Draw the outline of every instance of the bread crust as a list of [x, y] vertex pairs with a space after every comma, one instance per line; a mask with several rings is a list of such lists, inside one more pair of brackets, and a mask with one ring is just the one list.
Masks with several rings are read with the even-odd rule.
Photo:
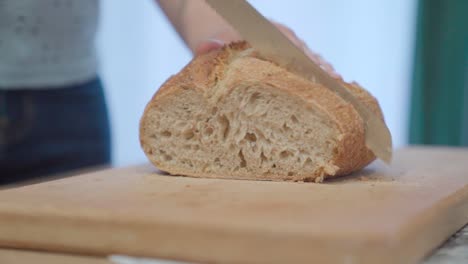
[[[197, 93], [202, 93], [207, 99], [216, 97], [216, 91], [211, 90], [220, 80], [227, 89], [232, 89], [246, 80], [262, 83], [302, 99], [307, 104], [320, 108], [340, 132], [337, 147], [329, 164], [336, 169], [317, 173], [308, 180], [322, 181], [324, 177], [330, 177], [344, 175], [363, 168], [375, 159], [375, 155], [365, 146], [364, 122], [354, 107], [329, 89], [319, 84], [311, 82], [280, 67], [269, 61], [259, 58], [246, 42], [240, 42], [231, 44], [220, 49], [196, 57], [177, 74], [170, 77], [155, 94], [146, 107], [140, 122], [140, 142], [144, 150], [147, 114], [150, 109], [158, 108], [162, 102], [184, 89], [195, 89]], [[376, 99], [356, 83], [345, 83], [342, 79], [337, 79], [354, 94], [358, 100], [383, 119], [382, 111]], [[181, 174], [190, 176], [214, 178], [216, 175], [186, 171], [173, 167], [167, 168], [162, 164], [158, 164], [155, 160], [151, 160], [159, 169], [167, 171], [172, 174]], [[278, 175], [264, 175], [260, 178], [271, 179], [278, 178]], [[229, 76], [224, 76], [228, 67], [230, 72]], [[223, 91], [220, 96], [228, 92]]]

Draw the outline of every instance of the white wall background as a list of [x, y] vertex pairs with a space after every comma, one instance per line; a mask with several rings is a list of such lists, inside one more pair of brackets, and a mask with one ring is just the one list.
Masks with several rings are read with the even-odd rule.
[[[326, 0], [249, 0], [253, 5], [266, 16], [288, 25], [315, 51], [331, 62], [346, 80], [356, 80], [378, 98], [393, 136], [395, 146], [401, 146], [406, 144], [408, 104], [416, 10], [416, 0]], [[191, 55], [169, 25], [156, 5], [151, 0], [141, 1], [122, 1], [102, 0], [101, 28], [98, 43], [101, 59], [101, 72], [106, 89], [111, 115], [113, 134], [113, 146], [114, 164], [119, 166], [143, 162], [147, 160], [140, 149], [138, 138], [138, 123], [145, 105], [164, 80], [181, 69], [190, 60]]]

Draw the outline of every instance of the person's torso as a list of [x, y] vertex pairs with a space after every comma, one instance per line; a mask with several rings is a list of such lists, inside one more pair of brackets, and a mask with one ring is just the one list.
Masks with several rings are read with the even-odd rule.
[[45, 88], [58, 87], [86, 80], [95, 76], [97, 65], [95, 49], [95, 36], [98, 22], [99, 6], [98, 0], [0, 0], [0, 89], [37, 88]]

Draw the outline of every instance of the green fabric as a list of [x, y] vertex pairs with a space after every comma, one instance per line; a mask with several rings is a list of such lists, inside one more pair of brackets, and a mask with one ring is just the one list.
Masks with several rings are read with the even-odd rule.
[[463, 145], [468, 146], [468, 0], [420, 0], [418, 10], [415, 62], [411, 106], [409, 144], [429, 144], [452, 145], [458, 146]]

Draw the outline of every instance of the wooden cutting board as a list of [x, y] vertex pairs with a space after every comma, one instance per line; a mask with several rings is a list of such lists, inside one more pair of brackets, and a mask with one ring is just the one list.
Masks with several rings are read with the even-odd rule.
[[116, 264], [104, 258], [93, 257], [83, 256], [67, 255], [63, 254], [54, 254], [50, 253], [29, 251], [19, 250], [14, 250], [0, 249], [0, 264], [26, 264], [30, 263], [39, 264]]
[[165, 258], [200, 262], [253, 263], [416, 263], [468, 221], [468, 149], [411, 148], [397, 151], [391, 168], [377, 162], [355, 175], [321, 184], [199, 179], [159, 175], [151, 165], [109, 170], [23, 187], [0, 191], [0, 246], [102, 255], [115, 254]]

